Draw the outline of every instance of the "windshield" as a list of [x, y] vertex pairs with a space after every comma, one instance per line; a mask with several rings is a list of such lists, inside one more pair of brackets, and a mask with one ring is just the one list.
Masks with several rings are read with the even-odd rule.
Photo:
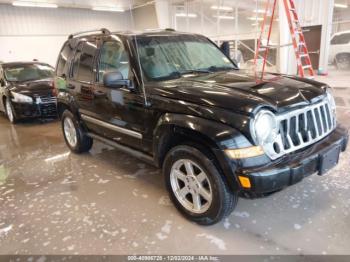
[[7, 81], [12, 82], [22, 82], [27, 81], [44, 79], [48, 78], [52, 78], [54, 73], [54, 69], [48, 65], [44, 64], [28, 64], [22, 65], [24, 64], [20, 65], [15, 65], [4, 68], [4, 74]]
[[188, 35], [158, 36], [145, 36], [137, 37], [138, 48], [141, 66], [147, 78], [155, 81], [179, 78], [186, 74], [203, 73], [207, 73], [225, 70], [237, 69], [235, 65], [220, 51], [220, 49], [204, 37]]

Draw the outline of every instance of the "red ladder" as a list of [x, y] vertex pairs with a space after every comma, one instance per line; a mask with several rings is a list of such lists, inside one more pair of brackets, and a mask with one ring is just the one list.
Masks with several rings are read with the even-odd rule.
[[[283, 2], [288, 21], [289, 27], [290, 32], [292, 37], [292, 44], [295, 52], [297, 63], [299, 77], [305, 77], [313, 79], [315, 74], [312, 65], [302, 29], [299, 21], [294, 2], [294, 0], [283, 0]], [[263, 80], [264, 75], [266, 68], [267, 61], [269, 49], [271, 49], [270, 42], [271, 35], [273, 22], [276, 8], [278, 0], [273, 0], [272, 5], [270, 0], [268, 0], [266, 4], [265, 12], [263, 21], [261, 26], [261, 30], [260, 37], [258, 41], [257, 48], [254, 59], [255, 73], [256, 78], [258, 79], [258, 75], [257, 62], [258, 58], [261, 57], [260, 52], [264, 52], [263, 56], [263, 62], [260, 80]], [[268, 33], [266, 46], [262, 45], [263, 36], [269, 15], [271, 14]]]

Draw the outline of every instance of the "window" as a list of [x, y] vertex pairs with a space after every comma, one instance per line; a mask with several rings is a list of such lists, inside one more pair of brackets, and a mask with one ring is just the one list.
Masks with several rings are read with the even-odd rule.
[[129, 79], [129, 63], [128, 54], [125, 49], [123, 43], [120, 41], [112, 41], [110, 42], [105, 42], [102, 47], [99, 62], [99, 67], [98, 82], [101, 83], [103, 82], [103, 73], [111, 71], [118, 71], [122, 74], [124, 79]]
[[18, 64], [20, 65], [16, 65], [10, 66], [5, 68], [4, 72], [6, 80], [10, 82], [22, 82], [36, 80], [52, 78], [54, 73], [54, 69], [50, 66], [46, 64]]
[[336, 45], [349, 44], [350, 42], [350, 33], [347, 33], [343, 34], [334, 36], [332, 40], [331, 41], [331, 45]]
[[94, 59], [96, 52], [97, 48], [95, 43], [93, 42], [84, 42], [79, 44], [78, 48], [77, 48], [73, 63], [72, 78], [78, 81], [85, 82], [91, 82], [92, 78], [93, 70]]
[[70, 42], [67, 41], [64, 45], [59, 56], [57, 65], [56, 69], [56, 73], [58, 76], [62, 76], [65, 73], [66, 69], [67, 62], [69, 58], [72, 54], [73, 53], [73, 49]]

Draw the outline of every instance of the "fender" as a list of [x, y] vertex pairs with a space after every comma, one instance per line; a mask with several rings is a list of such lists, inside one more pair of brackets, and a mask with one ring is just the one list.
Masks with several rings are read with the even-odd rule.
[[175, 133], [187, 136], [190, 140], [203, 144], [210, 149], [215, 156], [231, 189], [236, 192], [239, 188], [239, 183], [235, 174], [235, 172], [239, 165], [238, 161], [234, 161], [230, 159], [225, 155], [224, 150], [227, 149], [240, 148], [252, 146], [248, 139], [238, 131], [231, 127], [215, 121], [189, 115], [166, 113], [158, 120], [153, 136], [153, 149], [155, 162], [158, 160], [160, 166], [162, 156], [160, 150], [160, 146], [164, 144], [164, 136]]
[[79, 114], [78, 107], [77, 107], [73, 96], [70, 95], [69, 92], [63, 91], [60, 90], [57, 96], [57, 105], [59, 113], [64, 113], [59, 111], [63, 108], [61, 107], [68, 108], [80, 121], [80, 116]]

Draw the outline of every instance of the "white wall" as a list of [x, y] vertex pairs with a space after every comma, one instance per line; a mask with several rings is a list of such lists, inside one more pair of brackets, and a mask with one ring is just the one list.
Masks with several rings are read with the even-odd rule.
[[16, 7], [0, 4], [0, 61], [8, 61], [31, 60], [35, 58], [53, 65], [55, 65], [59, 50], [69, 34], [80, 31], [104, 27], [113, 31], [122, 30], [130, 29], [130, 16], [129, 12], [121, 13], [99, 12], [83, 9], [74, 9], [60, 8], [56, 9], [36, 8]]
[[134, 9], [132, 13], [133, 13], [133, 27], [138, 30], [153, 29], [157, 28], [159, 27], [157, 19], [157, 14], [156, 10], [155, 5], [151, 4], [140, 8]]

